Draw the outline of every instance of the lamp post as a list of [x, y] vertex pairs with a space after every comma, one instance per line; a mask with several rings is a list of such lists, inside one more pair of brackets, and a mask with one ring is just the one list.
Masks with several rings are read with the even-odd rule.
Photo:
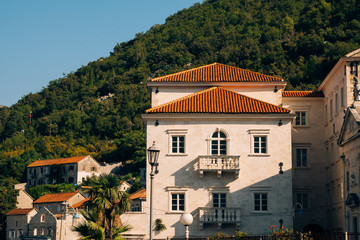
[[150, 224], [149, 235], [149, 239], [152, 240], [152, 201], [153, 195], [152, 191], [153, 185], [153, 181], [154, 175], [158, 173], [158, 164], [159, 166], [158, 159], [160, 151], [160, 150], [156, 148], [155, 143], [155, 141], [154, 141], [151, 147], [149, 147], [147, 151], [148, 153], [148, 160], [151, 167], [150, 178]]
[[180, 220], [181, 224], [185, 226], [185, 239], [188, 240], [189, 238], [189, 233], [188, 226], [192, 224], [193, 220], [193, 218], [191, 214], [189, 213], [183, 213], [180, 218]]

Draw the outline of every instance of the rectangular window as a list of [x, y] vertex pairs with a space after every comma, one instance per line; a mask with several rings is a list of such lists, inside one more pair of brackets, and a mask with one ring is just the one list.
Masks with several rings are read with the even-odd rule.
[[45, 235], [45, 229], [44, 228], [40, 228], [40, 235], [43, 236]]
[[255, 155], [257, 153], [263, 153], [263, 154], [267, 153], [267, 137], [265, 136], [255, 136], [254, 139], [254, 151]]
[[70, 167], [69, 165], [69, 170], [72, 171], [74, 171], [74, 166], [72, 164]]
[[23, 229], [19, 229], [18, 231], [18, 235], [19, 237], [24, 235], [24, 233]]
[[330, 111], [330, 121], [333, 117], [333, 101], [331, 98], [330, 103], [330, 107], [329, 105]]
[[185, 137], [183, 136], [172, 136], [172, 153], [185, 153]]
[[9, 233], [9, 238], [16, 238], [16, 231], [14, 230], [10, 230]]
[[325, 114], [325, 123], [329, 122], [328, 121], [328, 109], [326, 103], [325, 106], [325, 112], [324, 110]]
[[174, 211], [184, 211], [185, 209], [185, 194], [181, 193], [177, 193], [175, 194], [171, 194], [172, 199], [171, 206], [171, 210]]
[[268, 198], [267, 193], [254, 193], [254, 211], [268, 211]]
[[295, 123], [296, 126], [305, 126], [306, 124], [306, 112], [295, 112], [296, 116]]
[[339, 112], [339, 108], [337, 107], [339, 107], [338, 102], [338, 95], [336, 92], [335, 97], [335, 112], [338, 113]]
[[347, 171], [346, 174], [346, 186], [348, 192], [350, 188], [350, 180], [349, 175], [349, 171]]
[[296, 166], [299, 167], [306, 167], [307, 165], [307, 149], [296, 149]]
[[344, 88], [342, 87], [340, 91], [340, 99], [341, 107], [344, 107]]
[[309, 207], [308, 200], [308, 194], [306, 193], [299, 193], [297, 194], [296, 195], [296, 208], [299, 209], [307, 209]]
[[226, 194], [224, 193], [213, 193], [213, 207], [216, 208], [225, 208], [226, 206]]

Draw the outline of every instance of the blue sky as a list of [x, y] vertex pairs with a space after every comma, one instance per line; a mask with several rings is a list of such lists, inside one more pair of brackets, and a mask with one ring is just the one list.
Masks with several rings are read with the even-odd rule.
[[155, 24], [163, 24], [166, 18], [184, 8], [188, 8], [197, 2], [203, 2], [203, 0], [108, 0], [104, 1], [96, 0], [66, 0], [60, 1], [38, 0], [6, 0], [0, 2], [0, 105], [10, 106], [30, 92], [37, 92], [48, 85], [49, 81], [54, 80], [84, 65], [101, 57], [107, 57], [117, 43], [127, 41], [133, 38], [137, 32], [145, 32]]

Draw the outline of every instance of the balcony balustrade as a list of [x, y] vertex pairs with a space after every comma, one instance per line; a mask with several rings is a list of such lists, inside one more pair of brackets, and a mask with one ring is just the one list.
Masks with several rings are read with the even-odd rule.
[[234, 172], [235, 174], [235, 178], [237, 178], [239, 174], [240, 167], [239, 166], [239, 160], [240, 156], [215, 156], [210, 155], [206, 156], [199, 156], [198, 158], [199, 170], [200, 178], [202, 178], [205, 171], [212, 172], [217, 172], [218, 176], [218, 178], [220, 178], [222, 174], [222, 172]]
[[239, 229], [241, 220], [240, 219], [241, 215], [240, 210], [240, 208], [230, 208], [224, 207], [226, 208], [205, 207], [200, 207], [199, 210], [199, 221], [201, 231], [203, 228], [203, 224], [218, 224], [218, 228], [221, 229], [222, 225], [222, 224], [226, 223], [227, 224], [236, 224], [236, 228]]

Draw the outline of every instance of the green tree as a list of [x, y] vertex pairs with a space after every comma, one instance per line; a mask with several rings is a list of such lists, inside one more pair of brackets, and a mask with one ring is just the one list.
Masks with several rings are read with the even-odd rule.
[[[94, 210], [89, 210], [85, 211], [81, 211], [82, 216], [83, 215], [87, 222], [83, 222], [75, 226], [73, 230], [78, 232], [82, 236], [81, 240], [93, 239], [96, 240], [104, 240], [105, 238], [105, 228], [98, 224], [99, 218], [100, 215]], [[121, 233], [128, 231], [130, 228], [127, 226], [123, 226], [119, 227], [114, 227], [112, 231], [112, 239], [114, 240], [118, 240], [123, 239], [121, 235]]]
[[128, 210], [130, 206], [130, 201], [129, 196], [127, 193], [120, 190], [121, 181], [116, 175], [112, 174], [103, 174], [97, 178], [93, 178], [89, 179], [88, 184], [89, 188], [86, 189], [86, 191], [89, 195], [90, 199], [87, 203], [87, 205], [91, 211], [94, 211], [99, 214], [99, 219], [97, 219], [97, 225], [104, 228], [105, 232], [105, 239], [113, 239], [113, 233], [115, 233], [119, 227], [123, 227], [122, 222], [121, 224], [120, 216]]

